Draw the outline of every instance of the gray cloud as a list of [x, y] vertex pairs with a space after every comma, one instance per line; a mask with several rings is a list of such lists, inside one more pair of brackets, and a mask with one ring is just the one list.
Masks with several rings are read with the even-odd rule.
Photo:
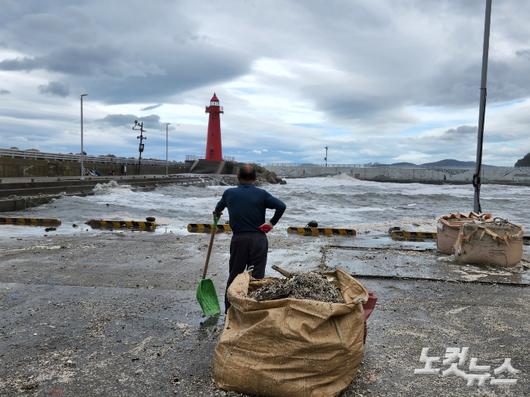
[[[27, 71], [42, 70], [60, 74], [74, 91], [87, 91], [93, 99], [113, 103], [127, 103], [157, 101], [194, 88], [232, 79], [249, 71], [252, 55], [211, 40], [211, 36], [199, 33], [200, 28], [187, 8], [192, 4], [187, 2], [171, 4], [164, 0], [154, 0], [147, 9], [141, 1], [131, 1], [124, 7], [109, 10], [104, 1], [95, 1], [90, 4], [76, 1], [66, 7], [59, 3], [29, 2], [15, 6], [9, 5], [2, 10], [11, 16], [0, 29], [0, 33], [13, 48], [26, 55], [0, 61], [0, 71]], [[143, 20], [139, 26], [135, 22], [141, 14]]]
[[400, 104], [393, 101], [393, 97], [387, 97], [374, 94], [370, 95], [363, 92], [359, 92], [353, 87], [349, 92], [345, 87], [329, 86], [315, 86], [309, 87], [308, 92], [310, 97], [314, 97], [318, 108], [341, 119], [377, 119], [382, 117], [399, 117], [395, 112], [401, 107]]
[[4, 89], [0, 89], [0, 95], [6, 95], [11, 93], [11, 91]]
[[28, 57], [9, 59], [0, 62], [0, 69], [5, 70], [20, 70], [29, 71], [37, 69], [43, 69], [75, 76], [99, 73], [117, 74], [122, 71], [119, 67], [119, 62], [115, 61], [120, 58], [120, 49], [107, 45], [102, 45], [98, 46], [81, 46], [65, 47], [42, 56], [34, 57]]
[[516, 51], [515, 53], [518, 57], [522, 57], [525, 58], [530, 59], [530, 49], [528, 48], [524, 48], [526, 49], [521, 49]]
[[52, 81], [45, 85], [41, 85], [38, 87], [41, 94], [47, 94], [55, 96], [64, 97], [65, 97], [69, 95], [69, 89], [68, 85], [65, 84], [60, 82], [54, 81]]
[[[194, 88], [229, 80], [248, 72], [253, 60], [264, 57], [332, 60], [336, 69], [346, 75], [364, 77], [375, 82], [370, 90], [357, 88], [355, 80], [332, 81], [316, 90], [312, 88], [314, 78], [326, 80], [326, 75], [310, 76], [300, 73], [301, 93], [310, 92], [319, 106], [337, 118], [369, 119], [387, 112], [396, 113], [405, 105], [440, 106], [470, 105], [477, 101], [480, 72], [483, 2], [407, 0], [400, 2], [338, 1], [331, 5], [317, 1], [273, 2], [258, 13], [255, 4], [234, 2], [203, 5], [185, 1], [170, 5], [165, 0], [155, 0], [148, 11], [141, 2], [132, 1], [126, 9], [117, 9], [106, 17], [94, 17], [103, 14], [104, 1], [96, 1], [88, 4], [75, 0], [68, 8], [55, 3], [28, 2], [22, 5], [6, 7], [5, 27], [0, 30], [7, 41], [29, 56], [0, 60], [0, 70], [45, 70], [63, 74], [71, 88], [88, 90], [93, 98], [112, 103], [127, 103], [164, 99]], [[514, 57], [496, 57], [496, 48], [502, 46], [503, 36], [495, 33], [504, 30], [517, 39], [523, 32], [494, 23], [509, 16], [513, 22], [525, 20], [530, 10], [528, 5], [519, 5], [517, 14], [509, 5], [499, 4], [494, 8], [490, 74], [489, 102], [503, 101], [530, 96], [530, 72], [526, 45], [514, 49]], [[158, 23], [131, 30], [132, 21], [139, 16]], [[226, 21], [222, 30], [211, 31], [211, 25], [216, 19]]]
[[18, 57], [16, 58], [4, 60], [0, 62], [0, 70], [11, 71], [26, 70], [32, 70], [38, 68], [38, 63], [35, 59], [27, 57]]
[[449, 129], [440, 137], [443, 139], [460, 140], [464, 139], [468, 139], [467, 137], [471, 135], [476, 137], [477, 131], [477, 127], [464, 125], [456, 128]]
[[151, 129], [160, 130], [165, 129], [165, 123], [160, 122], [160, 116], [155, 114], [150, 115], [141, 117], [131, 114], [109, 114], [103, 118], [94, 121], [99, 124], [104, 124], [115, 127], [122, 127], [131, 129], [134, 124], [134, 121], [137, 120], [144, 123], [144, 129]]
[[155, 104], [153, 105], [147, 106], [141, 109], [143, 111], [152, 110], [157, 108], [163, 105], [161, 104]]
[[[449, 145], [453, 145], [455, 142], [468, 144], [470, 146], [475, 147], [477, 136], [477, 127], [475, 126], [464, 125], [458, 127], [446, 130], [444, 133], [436, 138], [437, 144], [432, 146], [439, 149], [438, 145], [447, 143]], [[518, 139], [517, 135], [512, 133], [499, 131], [498, 126], [491, 126], [487, 125], [484, 132], [484, 141], [490, 143], [500, 143]], [[424, 139], [428, 143], [433, 144], [435, 140], [431, 137]]]
[[86, 47], [67, 47], [40, 57], [8, 59], [0, 62], [0, 70], [13, 71], [30, 71], [38, 69], [62, 73], [72, 86], [83, 85], [92, 97], [112, 103], [130, 103], [165, 98], [177, 93], [203, 85], [234, 78], [248, 70], [249, 61], [241, 55], [213, 48], [207, 48], [200, 51], [190, 48], [177, 58], [164, 53], [147, 55], [143, 59], [141, 54], [128, 53], [117, 47], [102, 45]]

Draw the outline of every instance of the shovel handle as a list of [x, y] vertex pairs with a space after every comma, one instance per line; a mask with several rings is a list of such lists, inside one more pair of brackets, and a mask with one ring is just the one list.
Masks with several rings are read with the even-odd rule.
[[272, 269], [278, 272], [284, 276], [288, 278], [292, 278], [294, 274], [276, 265], [272, 265]]
[[217, 231], [217, 226], [218, 218], [214, 216], [214, 222], [212, 225], [211, 235], [209, 244], [207, 254], [203, 271], [202, 279], [204, 280], [206, 277], [211, 254], [213, 246], [215, 235]]

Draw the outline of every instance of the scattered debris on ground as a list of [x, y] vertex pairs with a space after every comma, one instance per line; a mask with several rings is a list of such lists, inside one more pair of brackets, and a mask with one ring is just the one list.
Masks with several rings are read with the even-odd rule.
[[335, 303], [344, 303], [340, 290], [322, 274], [314, 272], [292, 274], [294, 275], [290, 278], [274, 279], [250, 293], [250, 297], [260, 301], [287, 298], [304, 299]]

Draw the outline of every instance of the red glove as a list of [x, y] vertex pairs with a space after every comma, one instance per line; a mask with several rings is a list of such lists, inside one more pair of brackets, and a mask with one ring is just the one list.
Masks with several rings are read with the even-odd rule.
[[259, 228], [259, 230], [265, 233], [266, 233], [270, 232], [273, 228], [272, 224], [268, 223], [263, 223]]

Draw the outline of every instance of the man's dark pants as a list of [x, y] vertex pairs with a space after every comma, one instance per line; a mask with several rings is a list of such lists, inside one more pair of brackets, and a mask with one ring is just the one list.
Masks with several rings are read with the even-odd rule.
[[225, 313], [230, 306], [226, 293], [230, 285], [237, 276], [248, 268], [253, 267], [252, 277], [256, 279], [264, 278], [267, 259], [268, 245], [268, 241], [265, 233], [259, 232], [245, 232], [243, 233], [235, 233], [232, 238], [230, 246], [229, 276], [225, 293]]

